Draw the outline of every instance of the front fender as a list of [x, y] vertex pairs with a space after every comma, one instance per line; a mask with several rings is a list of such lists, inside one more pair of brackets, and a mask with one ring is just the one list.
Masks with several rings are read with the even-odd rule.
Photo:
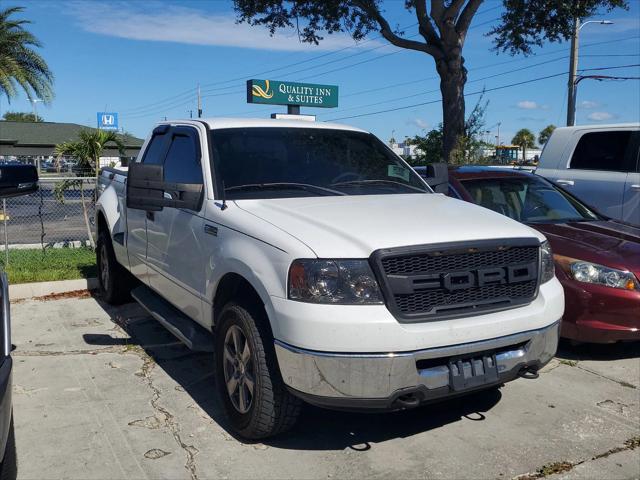
[[[124, 199], [118, 196], [113, 186], [109, 185], [99, 197], [96, 206], [95, 222], [96, 236], [97, 237], [100, 224], [99, 219], [102, 214], [110, 236], [116, 257], [119, 263], [128, 268], [128, 257], [125, 244], [126, 232], [126, 209], [124, 206]], [[119, 240], [115, 240], [118, 236]]]
[[[222, 278], [229, 273], [237, 274], [246, 280], [255, 290], [263, 303], [268, 314], [274, 335], [278, 330], [277, 323], [273, 317], [273, 308], [270, 296], [286, 297], [286, 280], [290, 259], [286, 253], [240, 233], [229, 230], [219, 234], [226, 239], [219, 248], [213, 248], [207, 256], [205, 293], [209, 308], [205, 308], [205, 320], [209, 325], [213, 325], [213, 303], [218, 286]], [[247, 263], [250, 258], [251, 266]]]

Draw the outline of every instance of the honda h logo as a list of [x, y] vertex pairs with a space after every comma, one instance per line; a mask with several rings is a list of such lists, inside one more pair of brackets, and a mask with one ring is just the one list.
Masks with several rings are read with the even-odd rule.
[[118, 125], [118, 114], [114, 112], [97, 112], [97, 125], [98, 129], [113, 130], [118, 130], [119, 126]]

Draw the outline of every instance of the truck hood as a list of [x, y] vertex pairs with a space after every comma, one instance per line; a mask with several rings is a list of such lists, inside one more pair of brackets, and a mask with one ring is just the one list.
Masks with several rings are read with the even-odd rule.
[[543, 240], [544, 236], [533, 229], [492, 211], [464, 201], [456, 200], [440, 194], [398, 194], [394, 195], [380, 195], [305, 197], [235, 201], [237, 206], [297, 238], [311, 249], [321, 258], [367, 258], [376, 249], [426, 244], [487, 239], [516, 238], [536, 238]]

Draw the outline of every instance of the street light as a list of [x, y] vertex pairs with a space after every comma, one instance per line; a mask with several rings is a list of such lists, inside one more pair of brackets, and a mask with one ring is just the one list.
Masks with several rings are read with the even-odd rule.
[[37, 122], [37, 107], [36, 109], [37, 102], [44, 102], [44, 100], [36, 98], [32, 98], [34, 99], [30, 99], [30, 101], [32, 105], [34, 122]]
[[603, 25], [612, 25], [614, 22], [607, 20], [590, 20], [580, 24], [580, 19], [576, 17], [574, 24], [574, 31], [571, 43], [570, 68], [568, 86], [567, 126], [575, 125], [576, 98], [577, 94], [576, 76], [578, 61], [579, 31], [586, 25], [592, 23], [597, 23]]

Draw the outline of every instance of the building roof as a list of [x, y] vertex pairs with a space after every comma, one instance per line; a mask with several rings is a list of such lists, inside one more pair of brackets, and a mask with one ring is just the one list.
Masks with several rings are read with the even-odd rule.
[[[68, 141], [73, 141], [77, 139], [78, 133], [82, 130], [94, 130], [90, 127], [73, 123], [41, 122], [28, 122], [0, 121], [0, 144], [8, 145], [13, 145], [17, 147], [50, 147]], [[128, 135], [123, 135], [122, 139], [127, 149], [139, 149], [145, 140]]]

